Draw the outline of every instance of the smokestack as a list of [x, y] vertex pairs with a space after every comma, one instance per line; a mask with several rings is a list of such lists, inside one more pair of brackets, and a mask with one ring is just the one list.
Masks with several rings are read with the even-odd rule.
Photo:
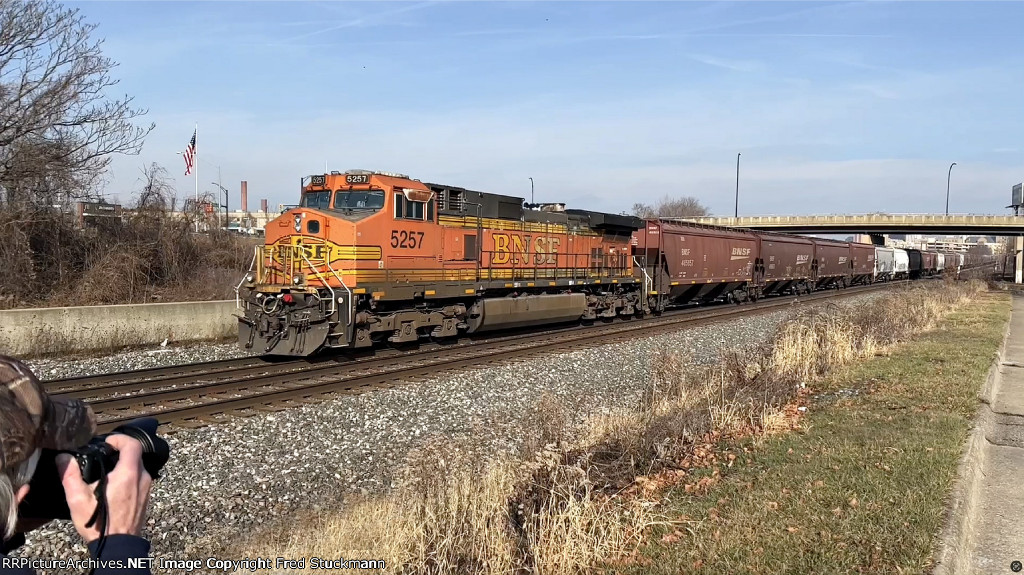
[[241, 210], [243, 213], [247, 213], [247, 181], [241, 181]]
[[268, 200], [266, 199], [261, 199], [261, 210], [264, 214], [268, 213]]

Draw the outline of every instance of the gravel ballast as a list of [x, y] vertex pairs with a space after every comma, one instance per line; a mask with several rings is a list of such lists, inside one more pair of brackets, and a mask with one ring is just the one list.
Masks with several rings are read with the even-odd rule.
[[[290, 517], [298, 511], [338, 508], [347, 493], [365, 493], [385, 490], [412, 450], [432, 437], [470, 436], [480, 452], [515, 449], [543, 392], [553, 395], [578, 421], [593, 414], [635, 403], [649, 375], [653, 358], [663, 349], [689, 354], [696, 362], [714, 359], [721, 349], [761, 342], [792, 312], [785, 310], [570, 352], [531, 357], [524, 361], [444, 374], [427, 380], [276, 412], [241, 418], [195, 430], [182, 430], [168, 437], [173, 450], [163, 478], [154, 484], [148, 522], [154, 557], [203, 558], [208, 550], [249, 535], [259, 526]], [[86, 557], [84, 548], [68, 521], [30, 533], [29, 543], [14, 555], [45, 558]], [[30, 362], [48, 378], [65, 369], [89, 369], [78, 362], [89, 361], [97, 370], [137, 369], [145, 357], [134, 357], [118, 368], [119, 358], [74, 360], [71, 368], [52, 360]], [[881, 295], [874, 292], [844, 300], [864, 305]], [[201, 357], [201, 352], [187, 351], [187, 363], [232, 356]]]
[[253, 351], [243, 349], [235, 342], [229, 343], [204, 343], [176, 344], [124, 350], [113, 354], [91, 355], [69, 358], [48, 357], [23, 360], [41, 380], [47, 380], [89, 376], [133, 370], [148, 369], [193, 363], [199, 363], [247, 357], [259, 355]]

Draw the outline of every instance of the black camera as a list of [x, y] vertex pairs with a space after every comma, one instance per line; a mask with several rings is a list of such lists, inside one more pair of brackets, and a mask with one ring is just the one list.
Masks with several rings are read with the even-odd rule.
[[159, 473], [169, 458], [170, 448], [167, 442], [155, 434], [160, 422], [153, 418], [140, 418], [118, 427], [111, 433], [95, 437], [86, 445], [73, 450], [58, 451], [43, 449], [36, 470], [30, 483], [29, 494], [19, 507], [19, 517], [27, 519], [71, 519], [55, 458], [59, 453], [71, 454], [79, 465], [83, 481], [88, 484], [98, 481], [103, 475], [112, 471], [118, 462], [119, 452], [104, 440], [110, 435], [117, 434], [127, 435], [139, 441], [143, 446], [142, 464], [153, 480], [159, 478]]

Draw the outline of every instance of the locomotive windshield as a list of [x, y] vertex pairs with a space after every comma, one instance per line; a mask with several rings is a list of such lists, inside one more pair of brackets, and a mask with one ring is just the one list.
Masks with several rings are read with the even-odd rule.
[[328, 190], [326, 191], [313, 191], [304, 193], [300, 205], [303, 207], [325, 210], [329, 209], [330, 205], [330, 197], [332, 192]]
[[334, 210], [378, 210], [383, 208], [385, 200], [384, 192], [380, 190], [359, 190], [345, 191], [339, 190], [336, 195], [334, 205]]

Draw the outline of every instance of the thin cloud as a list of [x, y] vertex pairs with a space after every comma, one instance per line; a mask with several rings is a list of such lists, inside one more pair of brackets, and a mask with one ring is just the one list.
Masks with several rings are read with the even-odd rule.
[[819, 12], [862, 5], [864, 3], [858, 2], [847, 2], [840, 4], [816, 5], [810, 8], [805, 8], [784, 13], [750, 19], [730, 21], [694, 28], [680, 33], [683, 35], [691, 35], [742, 26], [756, 24], [774, 23], [786, 21], [802, 16]]
[[880, 99], [893, 100], [899, 100], [903, 99], [903, 95], [894, 90], [879, 85], [871, 84], [859, 84], [851, 86], [854, 90], [865, 92]]
[[754, 61], [749, 61], [735, 60], [699, 54], [689, 54], [688, 58], [701, 63], [711, 66], [726, 69], [732, 71], [747, 73], [761, 71], [765, 68], [762, 63]]
[[437, 5], [440, 2], [434, 1], [428, 1], [412, 5], [370, 14], [341, 22], [332, 26], [315, 30], [286, 39], [280, 43], [288, 43], [321, 34], [348, 28], [360, 27], [364, 27], [372, 25], [393, 25], [393, 22], [374, 22], [382, 18], [419, 10]]

